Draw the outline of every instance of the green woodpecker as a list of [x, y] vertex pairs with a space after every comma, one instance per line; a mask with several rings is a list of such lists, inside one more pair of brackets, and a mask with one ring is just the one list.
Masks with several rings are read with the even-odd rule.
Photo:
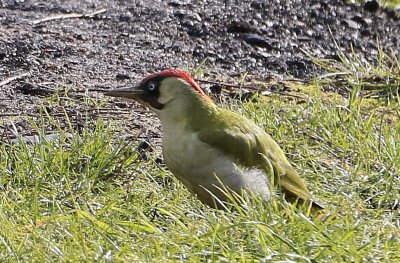
[[122, 88], [107, 92], [105, 95], [132, 99], [146, 106], [156, 113], [161, 122], [162, 130], [162, 149], [165, 162], [170, 171], [194, 194], [204, 203], [212, 207], [221, 208], [227, 200], [227, 190], [240, 194], [245, 189], [262, 196], [266, 200], [270, 199], [272, 189], [277, 189], [290, 201], [298, 200], [308, 203], [318, 209], [323, 208], [317, 203], [312, 201], [310, 193], [305, 184], [290, 164], [279, 146], [265, 131], [249, 120], [231, 111], [219, 108], [203, 91], [187, 72], [179, 70], [169, 69], [150, 75], [134, 87]]

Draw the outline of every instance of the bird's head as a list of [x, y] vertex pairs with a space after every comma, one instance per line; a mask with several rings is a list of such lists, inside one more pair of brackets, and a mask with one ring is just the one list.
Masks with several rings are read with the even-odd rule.
[[109, 91], [104, 94], [108, 96], [119, 97], [132, 99], [148, 107], [160, 116], [163, 113], [173, 111], [175, 115], [183, 114], [187, 111], [199, 105], [213, 105], [212, 101], [203, 91], [190, 75], [185, 71], [173, 69], [169, 69], [156, 73], [152, 74], [145, 78], [137, 85], [130, 87], [121, 88]]

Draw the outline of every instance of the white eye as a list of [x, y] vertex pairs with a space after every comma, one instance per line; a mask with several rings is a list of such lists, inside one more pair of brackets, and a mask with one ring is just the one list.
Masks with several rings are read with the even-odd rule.
[[156, 84], [155, 83], [151, 83], [149, 84], [148, 85], [148, 90], [153, 91], [156, 89]]

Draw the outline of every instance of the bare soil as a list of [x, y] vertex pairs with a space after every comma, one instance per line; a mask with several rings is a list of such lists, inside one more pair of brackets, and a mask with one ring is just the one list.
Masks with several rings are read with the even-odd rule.
[[[0, 138], [9, 138], [17, 134], [30, 135], [32, 128], [29, 118], [34, 119], [46, 110], [53, 117], [64, 120], [68, 114], [74, 128], [78, 129], [89, 120], [101, 115], [115, 117], [130, 111], [126, 102], [116, 102], [106, 105], [100, 105], [89, 99], [101, 96], [95, 90], [133, 84], [149, 73], [167, 68], [195, 68], [205, 60], [206, 71], [204, 78], [229, 80], [234, 84], [242, 74], [246, 73], [259, 79], [281, 78], [291, 76], [306, 80], [323, 71], [312, 63], [305, 52], [320, 58], [338, 59], [338, 47], [346, 54], [350, 54], [352, 48], [366, 60], [373, 60], [379, 48], [400, 53], [400, 24], [398, 15], [394, 10], [383, 9], [373, 0], [362, 6], [354, 6], [338, 0], [278, 0], [264, 1], [218, 0], [198, 1], [176, 0], [159, 1], [139, 0], [135, 1], [119, 0], [102, 1], [84, 0], [59, 0], [47, 1], [15, 0], [0, 0]], [[138, 109], [139, 113], [130, 117], [132, 123], [130, 127], [152, 129], [153, 119], [143, 117], [146, 111]], [[51, 94], [60, 87], [66, 87], [72, 90], [67, 94], [62, 93], [60, 101], [51, 101]], [[60, 121], [60, 126], [68, 126], [67, 121]]]

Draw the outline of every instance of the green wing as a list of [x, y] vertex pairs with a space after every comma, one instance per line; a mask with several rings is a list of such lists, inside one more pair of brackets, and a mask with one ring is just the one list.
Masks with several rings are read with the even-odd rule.
[[[248, 167], [258, 167], [265, 170], [269, 174], [274, 177], [274, 182], [289, 199], [295, 199], [310, 200], [310, 194], [304, 182], [288, 162], [283, 152], [276, 142], [258, 126], [246, 119], [230, 111], [219, 109], [219, 114], [215, 116], [209, 127], [203, 127], [198, 130], [199, 139], [205, 143], [219, 149], [224, 153], [229, 155], [239, 163]], [[222, 114], [223, 118], [218, 117]]]

